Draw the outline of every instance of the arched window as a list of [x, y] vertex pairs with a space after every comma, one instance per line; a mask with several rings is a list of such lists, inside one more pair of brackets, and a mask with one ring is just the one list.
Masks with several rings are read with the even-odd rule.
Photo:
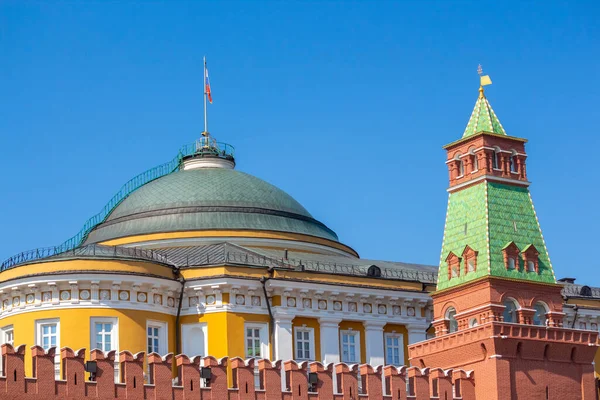
[[495, 148], [494, 153], [492, 159], [492, 168], [495, 169], [500, 169], [500, 160], [499, 158], [500, 150], [499, 148]]
[[458, 324], [455, 318], [456, 312], [455, 308], [454, 307], [450, 307], [446, 312], [446, 319], [447, 319], [449, 323], [448, 324], [449, 333], [457, 332], [458, 328]]
[[510, 163], [510, 171], [514, 173], [517, 173], [516, 153], [514, 150], [509, 159]]
[[582, 296], [591, 297], [592, 295], [592, 291], [590, 287], [588, 286], [582, 286], [580, 290], [580, 295]]
[[381, 277], [381, 270], [378, 266], [374, 265], [372, 265], [368, 268], [367, 272], [367, 276], [372, 277]]
[[535, 265], [534, 261], [530, 260], [528, 260], [527, 263], [527, 271], [530, 272], [535, 272]]
[[464, 164], [463, 160], [459, 160], [459, 176], [464, 176]]
[[503, 313], [503, 318], [504, 322], [514, 323], [518, 323], [517, 312], [517, 303], [512, 299], [508, 299], [504, 301], [504, 303], [505, 309]]
[[546, 313], [548, 312], [547, 308], [545, 304], [541, 302], [537, 302], [534, 307], [535, 311], [535, 313], [533, 319], [533, 324], [535, 325], [539, 325], [543, 326], [546, 325]]
[[469, 327], [474, 327], [478, 326], [478, 322], [476, 318], [472, 318], [469, 322]]
[[511, 270], [515, 269], [516, 268], [516, 264], [515, 259], [514, 257], [509, 257], [508, 260], [508, 269]]
[[477, 154], [475, 154], [474, 150], [472, 147], [469, 151], [469, 153], [472, 158], [472, 172], [474, 172], [478, 171], [479, 167], [479, 164]]

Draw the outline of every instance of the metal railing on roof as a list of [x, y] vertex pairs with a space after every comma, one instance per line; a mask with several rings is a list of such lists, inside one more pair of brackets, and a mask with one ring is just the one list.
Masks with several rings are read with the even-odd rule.
[[214, 141], [207, 141], [207, 145], [199, 146], [200, 141], [183, 146], [172, 160], [148, 170], [136, 176], [123, 185], [121, 188], [102, 209], [99, 213], [87, 220], [84, 225], [78, 233], [61, 244], [57, 246], [36, 249], [23, 252], [8, 258], [0, 264], [0, 271], [4, 270], [23, 263], [29, 262], [60, 254], [74, 249], [81, 245], [86, 239], [89, 233], [98, 225], [103, 222], [119, 204], [133, 192], [142, 186], [154, 180], [174, 172], [178, 171], [183, 158], [199, 154], [204, 154], [209, 152], [220, 157], [231, 158], [234, 156], [234, 149], [231, 145]]
[[[262, 255], [243, 252], [235, 252], [227, 251], [219, 257], [211, 256], [204, 254], [200, 257], [188, 258], [179, 263], [189, 266], [194, 266], [213, 265], [221, 263], [246, 265], [247, 266], [253, 266], [285, 268], [296, 270], [357, 276], [374, 277], [368, 273], [371, 265], [360, 265], [314, 261], [287, 258], [289, 259], [269, 257]], [[434, 272], [417, 270], [405, 268], [384, 268], [378, 267], [381, 273], [379, 277], [385, 279], [393, 279], [435, 284], [437, 280], [437, 274]]]
[[128, 258], [140, 260], [156, 262], [176, 267], [176, 265], [165, 255], [156, 250], [131, 247], [113, 246], [109, 246], [94, 244], [90, 244], [65, 251], [58, 254], [54, 253], [54, 247], [42, 248], [20, 253], [12, 258], [12, 264], [2, 264], [2, 271], [19, 265], [44, 259], [48, 261], [55, 260], [84, 257], [103, 258]]

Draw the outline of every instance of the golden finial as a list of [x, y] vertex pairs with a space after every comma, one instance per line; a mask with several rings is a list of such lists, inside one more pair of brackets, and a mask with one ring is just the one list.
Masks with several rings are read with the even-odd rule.
[[483, 87], [487, 85], [491, 85], [492, 83], [491, 79], [490, 79], [489, 75], [483, 75], [483, 70], [481, 64], [479, 64], [478, 67], [477, 71], [480, 78], [479, 98], [484, 98], [484, 89]]

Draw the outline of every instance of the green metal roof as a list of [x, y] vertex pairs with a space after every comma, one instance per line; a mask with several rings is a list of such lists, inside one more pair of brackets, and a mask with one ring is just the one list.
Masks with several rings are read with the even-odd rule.
[[503, 135], [507, 135], [503, 127], [483, 92], [483, 88], [481, 88], [480, 93], [462, 138], [468, 137], [480, 132], [486, 132]]
[[155, 180], [141, 187], [133, 192], [117, 206], [105, 221], [90, 232], [86, 243], [100, 242], [114, 238], [149, 233], [211, 229], [244, 229], [280, 231], [312, 235], [338, 241], [337, 235], [323, 224], [313, 218], [307, 210], [289, 195], [280, 189], [258, 178], [235, 170], [222, 168], [202, 168], [192, 170], [175, 172]]
[[[555, 278], [546, 247], [528, 188], [492, 182], [483, 182], [473, 186], [450, 194], [437, 285], [438, 290], [452, 287], [485, 276], [494, 276], [556, 284]], [[519, 267], [513, 270], [507, 270], [504, 263], [503, 250], [509, 242], [514, 242], [521, 251], [533, 244], [539, 252], [539, 273], [525, 271], [525, 267], [521, 260]], [[460, 276], [449, 279], [446, 258], [451, 251], [460, 257], [466, 245], [478, 252], [477, 268], [474, 272], [464, 273], [464, 265], [461, 265]]]

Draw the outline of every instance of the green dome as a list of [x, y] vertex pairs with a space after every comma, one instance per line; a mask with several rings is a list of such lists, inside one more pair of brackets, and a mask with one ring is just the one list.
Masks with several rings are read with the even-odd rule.
[[102, 242], [107, 240], [134, 235], [163, 232], [218, 229], [224, 230], [239, 229], [276, 231], [305, 234], [337, 241], [337, 235], [323, 224], [313, 218], [309, 212], [288, 194], [274, 186], [258, 178], [232, 169], [222, 168], [199, 168], [176, 172], [157, 179], [139, 188], [121, 202], [103, 223], [99, 224], [88, 236], [86, 243]]

